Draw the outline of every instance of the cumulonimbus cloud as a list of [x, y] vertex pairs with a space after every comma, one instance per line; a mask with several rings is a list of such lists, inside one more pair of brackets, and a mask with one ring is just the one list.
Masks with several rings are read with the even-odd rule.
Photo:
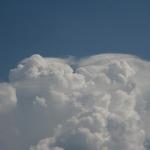
[[134, 56], [121, 54], [101, 54], [82, 59], [77, 61], [73, 61], [69, 59], [53, 58], [48, 58], [38, 55], [34, 55], [21, 61], [16, 68], [11, 70], [9, 75], [10, 83], [0, 83], [0, 122], [0, 149], [11, 150], [136, 150], [144, 150], [148, 149], [148, 142], [150, 139], [150, 121], [149, 117], [150, 113], [150, 99], [149, 101], [150, 93], [150, 62], [142, 60]]

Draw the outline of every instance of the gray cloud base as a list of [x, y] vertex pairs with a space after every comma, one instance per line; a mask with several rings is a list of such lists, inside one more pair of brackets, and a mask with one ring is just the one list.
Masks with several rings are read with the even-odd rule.
[[[150, 138], [150, 121], [149, 117], [150, 113], [150, 102], [149, 97], [150, 89], [150, 62], [142, 60], [134, 56], [119, 54], [104, 54], [102, 55], [97, 55], [76, 61], [71, 59], [45, 58], [39, 55], [34, 55], [21, 61], [16, 68], [11, 70], [9, 75], [10, 81], [9, 83], [0, 83], [0, 140], [0, 149], [11, 150], [81, 150], [146, 150], [146, 143]], [[76, 66], [73, 68], [70, 66]]]

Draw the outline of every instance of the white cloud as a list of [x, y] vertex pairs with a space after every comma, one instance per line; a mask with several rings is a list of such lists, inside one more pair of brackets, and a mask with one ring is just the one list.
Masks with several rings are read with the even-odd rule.
[[[0, 119], [12, 117], [11, 128], [8, 130], [13, 131], [6, 136], [6, 133], [0, 136], [4, 144], [0, 141], [0, 149], [11, 150], [21, 149], [22, 150], [77, 150], [147, 150], [144, 146], [144, 142], [150, 139], [150, 129], [149, 125], [150, 103], [149, 99], [150, 87], [150, 63], [130, 55], [114, 54], [105, 54], [88, 57], [75, 62], [71, 59], [45, 58], [39, 55], [34, 55], [20, 62], [18, 66], [10, 71], [10, 82], [7, 84], [0, 83], [0, 113], [7, 114], [2, 116]], [[14, 137], [14, 140], [10, 142], [9, 134]], [[0, 131], [3, 127], [6, 131], [9, 128], [8, 127], [0, 126]], [[76, 68], [71, 69], [73, 64]], [[5, 110], [14, 110], [12, 111], [3, 111]], [[7, 145], [11, 145], [11, 148]]]
[[10, 84], [4, 83], [0, 83], [0, 112], [4, 112], [9, 110], [16, 105], [17, 100], [15, 91], [15, 87], [14, 89]]

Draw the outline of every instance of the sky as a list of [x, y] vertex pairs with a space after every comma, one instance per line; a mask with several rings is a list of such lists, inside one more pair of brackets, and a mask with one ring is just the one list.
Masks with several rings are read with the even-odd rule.
[[150, 150], [150, 81], [150, 46], [149, 42], [150, 36], [150, 1], [146, 0], [43, 0], [0, 0], [0, 101], [0, 149], [5, 150], [136, 150]]
[[24, 1], [18, 0], [1, 0], [0, 3], [0, 70], [1, 68], [0, 76], [0, 80], [7, 80], [8, 76], [7, 75], [10, 69], [14, 68], [23, 58], [31, 56], [33, 54], [41, 54], [42, 56], [57, 57], [65, 57], [69, 56], [82, 57], [102, 53], [127, 53], [136, 55], [142, 58], [150, 60], [150, 51], [149, 53], [150, 46], [149, 42], [150, 36], [150, 11], [149, 7], [150, 3], [148, 0], [74, 0], [28, 0]]

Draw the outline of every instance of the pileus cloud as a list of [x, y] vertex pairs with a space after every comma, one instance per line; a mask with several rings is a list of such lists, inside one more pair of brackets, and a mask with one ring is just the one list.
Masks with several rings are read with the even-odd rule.
[[[150, 139], [150, 121], [149, 117], [150, 113], [150, 81], [150, 62], [142, 60], [134, 56], [119, 54], [103, 54], [93, 56], [76, 61], [72, 61], [71, 59], [53, 58], [48, 58], [38, 55], [34, 55], [21, 61], [16, 68], [10, 70], [9, 79], [9, 83], [0, 83], [0, 149], [11, 150], [136, 150], [146, 150], [147, 148], [146, 144]], [[76, 68], [71, 68], [72, 64], [75, 64]]]

